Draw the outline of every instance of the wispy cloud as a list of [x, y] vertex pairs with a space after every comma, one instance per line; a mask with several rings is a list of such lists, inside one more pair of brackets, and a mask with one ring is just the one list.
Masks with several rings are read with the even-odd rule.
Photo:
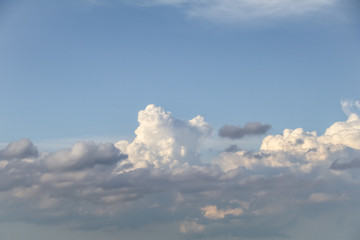
[[349, 100], [341, 100], [341, 106], [344, 113], [348, 116], [349, 116], [354, 113], [359, 114], [360, 112], [360, 101], [356, 100], [357, 101]]
[[312, 12], [318, 12], [325, 11], [330, 7], [334, 6], [339, 0], [206, 0], [208, 1], [200, 0], [137, 0], [136, 3], [145, 6], [163, 5], [176, 7], [182, 9], [189, 16], [202, 18], [213, 21], [222, 22], [245, 21], [266, 18], [277, 18], [281, 17], [305, 15]]

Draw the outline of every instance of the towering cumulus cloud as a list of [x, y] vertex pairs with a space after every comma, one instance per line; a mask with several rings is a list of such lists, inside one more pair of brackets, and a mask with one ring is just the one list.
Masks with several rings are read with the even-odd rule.
[[[167, 112], [163, 109], [154, 105], [148, 105], [145, 110], [139, 112], [138, 117], [139, 127], [135, 130], [136, 137], [133, 142], [129, 143], [126, 141], [119, 141], [116, 145], [120, 150], [128, 155], [128, 163], [132, 164], [135, 168], [142, 168], [152, 166], [156, 168], [165, 166], [169, 166], [187, 162], [199, 162], [198, 155], [198, 148], [201, 141], [204, 137], [208, 137], [212, 132], [212, 128], [210, 124], [204, 121], [204, 117], [198, 116], [188, 121], [173, 118], [170, 112]], [[126, 166], [125, 161], [123, 166]]]
[[[61, 225], [84, 229], [103, 229], [129, 233], [129, 239], [138, 239], [138, 232], [144, 229], [151, 239], [162, 239], [159, 234], [166, 233], [170, 236], [183, 235], [185, 239], [279, 239], [288, 238], [298, 240], [305, 238], [296, 238], [298, 232], [308, 232], [309, 225], [326, 226], [329, 236], [357, 231], [356, 221], [360, 213], [358, 206], [360, 177], [360, 118], [355, 114], [350, 114], [347, 121], [333, 123], [320, 137], [316, 132], [308, 132], [301, 129], [285, 129], [282, 134], [266, 136], [258, 152], [239, 151], [236, 146], [218, 155], [211, 163], [201, 163], [199, 147], [204, 139], [211, 137], [212, 128], [200, 115], [188, 121], [177, 119], [169, 112], [155, 105], [149, 105], [137, 115], [139, 124], [135, 132], [136, 136], [132, 142], [120, 141], [116, 144], [108, 143], [79, 142], [70, 148], [51, 153], [39, 152], [33, 143], [26, 139], [11, 143], [0, 152], [0, 221], [32, 222]], [[357, 239], [347, 234], [344, 239]], [[307, 239], [314, 239], [311, 234]]]

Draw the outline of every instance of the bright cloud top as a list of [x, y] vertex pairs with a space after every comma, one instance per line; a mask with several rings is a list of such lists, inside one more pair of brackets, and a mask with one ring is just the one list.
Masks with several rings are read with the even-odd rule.
[[213, 130], [210, 124], [204, 121], [203, 116], [198, 116], [188, 121], [186, 121], [174, 118], [171, 114], [160, 107], [153, 105], [148, 105], [145, 110], [139, 111], [138, 117], [139, 127], [135, 130], [136, 137], [133, 142], [119, 141], [116, 145], [123, 153], [128, 154], [128, 161], [123, 165], [132, 164], [135, 168], [139, 168], [153, 166], [157, 168], [165, 166], [174, 165], [187, 162], [199, 162], [198, 155], [198, 149], [199, 145], [204, 138], [210, 136]]
[[[189, 239], [206, 238], [216, 236], [220, 237], [230, 235], [240, 238], [274, 238], [283, 236], [288, 227], [289, 219], [307, 219], [309, 213], [350, 216], [360, 214], [356, 209], [360, 195], [352, 189], [358, 189], [360, 161], [360, 118], [354, 114], [350, 115], [347, 121], [333, 123], [321, 137], [314, 132], [307, 132], [300, 128], [295, 130], [285, 129], [282, 134], [265, 136], [260, 151], [250, 152], [237, 150], [220, 153], [212, 164], [203, 164], [199, 156], [199, 147], [204, 139], [211, 137], [212, 127], [200, 115], [188, 121], [175, 118], [171, 113], [156, 105], [150, 105], [139, 112], [138, 119], [139, 125], [135, 132], [136, 136], [132, 142], [120, 141], [116, 144], [108, 143], [79, 142], [69, 149], [60, 150], [53, 153], [39, 152], [34, 144], [26, 139], [11, 143], [0, 152], [0, 198], [1, 210], [0, 221], [12, 220], [30, 222], [70, 223], [80, 228], [114, 228], [139, 227], [151, 224], [176, 224], [178, 233], [187, 234]], [[331, 204], [331, 208], [316, 208], [317, 204]], [[335, 220], [331, 229], [340, 230]], [[351, 219], [345, 219], [345, 225], [350, 226]]]
[[222, 153], [221, 158], [214, 161], [218, 164], [226, 171], [240, 167], [248, 169], [253, 169], [257, 167], [287, 167], [304, 171], [311, 171], [313, 168], [323, 164], [330, 166], [331, 162], [340, 159], [347, 159], [351, 156], [356, 157], [360, 148], [360, 118], [355, 114], [351, 114], [346, 122], [337, 122], [328, 128], [322, 136], [317, 136], [317, 132], [305, 132], [302, 128], [294, 129], [285, 129], [281, 135], [269, 135], [263, 139], [259, 152], [256, 153], [243, 151], [229, 152]]
[[237, 21], [261, 18], [278, 17], [282, 17], [294, 15], [302, 15], [307, 13], [325, 11], [339, 1], [335, 0], [211, 0], [207, 1], [199, 0], [151, 0], [149, 1], [139, 0], [136, 2], [146, 6], [157, 5], [165, 5], [183, 8], [189, 16], [199, 17], [215, 21]]

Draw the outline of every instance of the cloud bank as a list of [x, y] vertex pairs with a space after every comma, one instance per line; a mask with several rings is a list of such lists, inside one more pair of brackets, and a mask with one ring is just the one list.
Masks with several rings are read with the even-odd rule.
[[[235, 147], [230, 151], [224, 151], [210, 163], [202, 163], [199, 148], [204, 140], [211, 137], [214, 128], [200, 116], [187, 120], [178, 119], [161, 107], [150, 105], [139, 112], [138, 119], [139, 125], [135, 132], [136, 136], [133, 141], [120, 141], [115, 144], [107, 143], [79, 142], [70, 148], [51, 153], [39, 152], [33, 143], [26, 139], [11, 143], [0, 152], [0, 222], [14, 221], [62, 224], [82, 229], [126, 229], [153, 225], [160, 226], [154, 233], [161, 230], [161, 226], [170, 223], [178, 226], [174, 233], [184, 235], [188, 239], [222, 239], [230, 236], [234, 239], [280, 239], [285, 236], [297, 239], [294, 231], [303, 231], [307, 222], [316, 220], [318, 224], [326, 224], [331, 231], [348, 230], [360, 212], [357, 207], [360, 197], [357, 190], [360, 183], [359, 172], [360, 142], [360, 118], [355, 114], [351, 114], [347, 121], [333, 123], [321, 137], [315, 132], [307, 132], [302, 129], [285, 129], [282, 134], [265, 136], [259, 151], [253, 152], [239, 150]], [[324, 220], [341, 215], [345, 226], [339, 226], [336, 221], [328, 223]]]

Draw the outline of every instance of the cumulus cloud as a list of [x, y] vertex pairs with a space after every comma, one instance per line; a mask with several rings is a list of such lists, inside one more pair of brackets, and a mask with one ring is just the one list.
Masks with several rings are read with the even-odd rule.
[[[117, 229], [159, 226], [158, 231], [165, 224], [177, 225], [170, 231], [184, 233], [188, 239], [202, 238], [207, 239], [228, 236], [258, 239], [269, 237], [282, 237], [289, 233], [289, 222], [294, 225], [302, 218], [306, 219], [331, 214], [335, 216], [353, 214], [360, 198], [357, 190], [359, 182], [358, 172], [360, 151], [359, 146], [359, 118], [355, 115], [350, 115], [348, 121], [333, 123], [322, 136], [299, 129], [285, 129], [282, 134], [266, 136], [259, 151], [242, 151], [233, 146], [230, 151], [224, 151], [211, 163], [201, 163], [199, 147], [204, 139], [211, 136], [212, 128], [201, 116], [188, 120], [177, 119], [169, 112], [155, 105], [150, 105], [139, 112], [138, 119], [139, 124], [133, 141], [120, 141], [116, 144], [108, 143], [78, 142], [69, 149], [60, 150], [53, 153], [38, 152], [34, 144], [27, 140], [11, 143], [1, 151], [0, 168], [0, 221], [19, 221], [43, 223], [70, 223], [81, 229]], [[346, 223], [352, 222], [348, 218]]]
[[266, 133], [271, 127], [271, 125], [267, 124], [262, 124], [258, 122], [250, 122], [246, 124], [243, 127], [231, 125], [226, 125], [222, 126], [219, 130], [219, 136], [228, 138], [233, 139], [238, 139], [242, 138], [246, 136], [257, 135], [261, 135]]
[[274, 0], [270, 1], [266, 0], [211, 0], [207, 1], [197, 0], [137, 0], [136, 3], [143, 6], [148, 6], [161, 5], [178, 7], [182, 9], [190, 16], [204, 18], [212, 21], [227, 22], [251, 20], [265, 18], [276, 18], [290, 16], [294, 16], [304, 15], [313, 12], [318, 12], [325, 11], [336, 4], [339, 0]]
[[[156, 168], [190, 162], [199, 162], [198, 153], [198, 149], [203, 139], [211, 135], [213, 130], [210, 124], [204, 121], [203, 116], [198, 116], [188, 121], [174, 118], [171, 113], [166, 111], [162, 108], [154, 105], [148, 105], [145, 109], [140, 111], [138, 115], [139, 126], [135, 132], [136, 136], [133, 142], [119, 141], [116, 145], [121, 151], [128, 155], [128, 160], [127, 164], [131, 164], [136, 168], [145, 168], [151, 166], [157, 167]], [[124, 161], [124, 167], [128, 166]]]
[[301, 128], [295, 129], [285, 129], [282, 134], [276, 135], [268, 135], [263, 140], [259, 152], [238, 151], [232, 152], [225, 152], [221, 154], [219, 158], [215, 159], [214, 163], [218, 164], [223, 170], [227, 171], [241, 167], [247, 169], [252, 169], [260, 167], [282, 168], [284, 167], [305, 171], [310, 171], [315, 167], [322, 165], [328, 167], [332, 164], [331, 168], [335, 170], [340, 170], [348, 166], [356, 167], [356, 162], [346, 163], [340, 163], [335, 160], [343, 158], [348, 159], [357, 154], [360, 149], [360, 118], [355, 114], [351, 114], [345, 122], [336, 122], [328, 128], [322, 136], [318, 136], [316, 132], [309, 132], [305, 131]]
[[6, 148], [0, 151], [0, 159], [11, 159], [20, 158], [18, 159], [24, 158], [28, 158], [35, 157], [39, 154], [37, 149], [32, 142], [28, 139], [23, 139], [18, 141], [10, 143]]
[[97, 145], [93, 142], [79, 142], [74, 145], [70, 150], [63, 150], [56, 152], [52, 154], [46, 158], [46, 164], [50, 169], [57, 170], [80, 170], [84, 168], [88, 168], [92, 167], [97, 164], [101, 165], [105, 165], [114, 164], [127, 157], [125, 155], [121, 154], [119, 149], [110, 143], [105, 143]]

